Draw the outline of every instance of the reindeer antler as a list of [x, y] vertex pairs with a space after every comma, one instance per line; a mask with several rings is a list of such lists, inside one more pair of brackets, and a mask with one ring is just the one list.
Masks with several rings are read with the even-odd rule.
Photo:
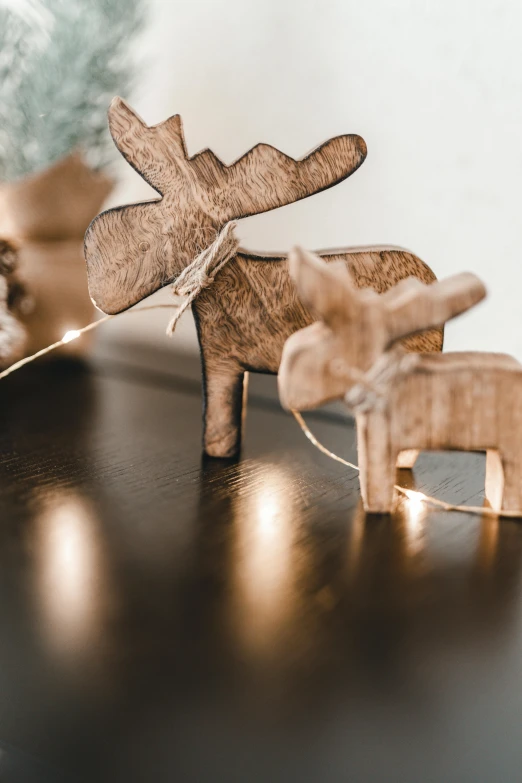
[[402, 280], [399, 284], [380, 295], [369, 289], [356, 288], [347, 269], [336, 264], [327, 264], [319, 256], [295, 247], [289, 255], [289, 268], [301, 299], [317, 316], [335, 331], [348, 326], [357, 327], [362, 335], [361, 344], [374, 351], [377, 345], [384, 350], [395, 342], [411, 335], [444, 325], [449, 320], [471, 308], [485, 297], [486, 290], [481, 280], [472, 273], [462, 273], [427, 285], [412, 277]]
[[425, 285], [415, 278], [407, 278], [381, 296], [380, 301], [386, 310], [386, 321], [389, 338], [389, 345], [398, 340], [425, 330], [444, 325], [447, 321], [468, 310], [483, 299], [487, 293], [484, 284], [475, 274], [468, 272], [455, 275], [429, 285]]
[[148, 126], [130, 106], [120, 98], [114, 98], [109, 109], [109, 127], [116, 145], [125, 158], [162, 196], [175, 186], [175, 180], [181, 175], [192, 188], [212, 198], [213, 206], [217, 207], [223, 222], [267, 211], [294, 202], [338, 183], [354, 172], [363, 162], [367, 153], [365, 142], [361, 137], [353, 134], [338, 136], [326, 142], [298, 161], [270, 145], [262, 143], [255, 146], [230, 165], [226, 165], [209, 148], [188, 158], [181, 119], [178, 114], [155, 126]]
[[[328, 264], [315, 254], [305, 250], [297, 245], [289, 253], [289, 270], [297, 289], [300, 298], [307, 307], [321, 320], [335, 328], [336, 324], [348, 318], [356, 317], [360, 307], [360, 293], [355, 288], [344, 262]], [[366, 291], [369, 295], [378, 296], [372, 291]]]

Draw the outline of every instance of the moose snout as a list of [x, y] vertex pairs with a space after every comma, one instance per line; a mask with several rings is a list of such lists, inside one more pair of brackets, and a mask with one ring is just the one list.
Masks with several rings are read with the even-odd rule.
[[366, 143], [362, 137], [358, 135], [354, 135], [354, 141], [357, 148], [361, 156], [361, 162], [366, 158], [367, 154], [367, 147]]

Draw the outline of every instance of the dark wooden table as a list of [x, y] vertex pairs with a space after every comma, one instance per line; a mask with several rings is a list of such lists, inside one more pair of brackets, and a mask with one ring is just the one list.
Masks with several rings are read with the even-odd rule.
[[[67, 364], [32, 366], [0, 383], [0, 781], [124, 781], [218, 783], [367, 783], [506, 783], [522, 780], [522, 526], [514, 522], [400, 506], [393, 517], [365, 517], [360, 508], [357, 477], [314, 450], [294, 423], [262, 389], [251, 396], [243, 459], [235, 464], [200, 459], [200, 392], [193, 360], [156, 358], [140, 369], [119, 352], [113, 361], [98, 357], [89, 369]], [[453, 502], [480, 504], [483, 498], [484, 458], [480, 455], [421, 455], [412, 485]], [[353, 427], [328, 412], [308, 418], [316, 434], [336, 452], [355, 460]]]

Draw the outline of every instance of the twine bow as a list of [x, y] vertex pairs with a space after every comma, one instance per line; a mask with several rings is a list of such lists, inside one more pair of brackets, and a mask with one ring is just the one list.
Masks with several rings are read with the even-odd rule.
[[345, 403], [354, 414], [363, 413], [373, 410], [385, 408], [390, 381], [405, 373], [410, 372], [418, 363], [418, 354], [406, 353], [402, 348], [397, 348], [381, 355], [368, 372], [362, 372], [355, 369], [350, 369], [350, 374], [355, 383], [346, 393], [344, 399]]
[[168, 324], [166, 332], [168, 336], [172, 335], [181, 316], [203, 289], [211, 285], [219, 271], [236, 255], [239, 245], [239, 241], [234, 233], [237, 223], [233, 221], [226, 224], [213, 243], [199, 254], [182, 272], [173, 285], [172, 290], [174, 296], [182, 297], [183, 301], [177, 305], [177, 311]]

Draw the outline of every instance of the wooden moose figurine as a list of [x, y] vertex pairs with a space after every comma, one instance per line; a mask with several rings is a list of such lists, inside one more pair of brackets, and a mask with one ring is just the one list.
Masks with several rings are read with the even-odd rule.
[[[295, 160], [268, 144], [258, 144], [231, 165], [225, 165], [209, 148], [189, 158], [179, 114], [151, 128], [120, 98], [114, 99], [109, 110], [109, 130], [121, 154], [160, 195], [161, 199], [110, 209], [96, 217], [85, 234], [85, 248], [90, 294], [95, 305], [106, 313], [114, 314], [127, 309], [160, 288], [174, 281], [199, 252], [209, 246], [228, 222], [289, 204], [343, 181], [361, 165], [366, 155], [366, 144], [358, 135], [344, 135], [331, 139], [300, 160]], [[288, 274], [286, 257], [240, 252], [221, 270], [212, 285], [201, 292], [192, 305], [199, 338], [202, 361], [204, 400], [204, 449], [209, 456], [226, 457], [237, 455], [240, 445], [245, 372], [277, 373], [284, 342], [294, 331], [311, 323], [311, 316], [299, 301]], [[412, 275], [430, 284], [436, 277], [420, 259], [405, 250], [388, 247], [370, 247], [333, 251], [325, 256], [329, 261], [342, 260], [351, 271], [355, 283], [381, 293], [402, 279]], [[414, 338], [409, 344], [410, 350], [441, 350], [443, 334], [440, 330]]]
[[361, 490], [365, 511], [385, 513], [391, 511], [397, 462], [400, 452], [415, 450], [486, 450], [486, 495], [493, 509], [522, 510], [522, 365], [509, 355], [477, 352], [408, 354], [396, 343], [403, 338], [441, 325], [481, 301], [486, 293], [483, 283], [472, 273], [459, 274], [427, 286], [413, 278], [404, 280], [379, 297], [370, 289], [357, 290], [345, 266], [326, 264], [318, 257], [296, 248], [290, 255], [290, 271], [302, 299], [321, 320], [291, 336], [284, 347], [279, 376], [280, 397], [285, 408], [299, 410], [315, 407], [331, 399], [343, 397], [356, 417]]

